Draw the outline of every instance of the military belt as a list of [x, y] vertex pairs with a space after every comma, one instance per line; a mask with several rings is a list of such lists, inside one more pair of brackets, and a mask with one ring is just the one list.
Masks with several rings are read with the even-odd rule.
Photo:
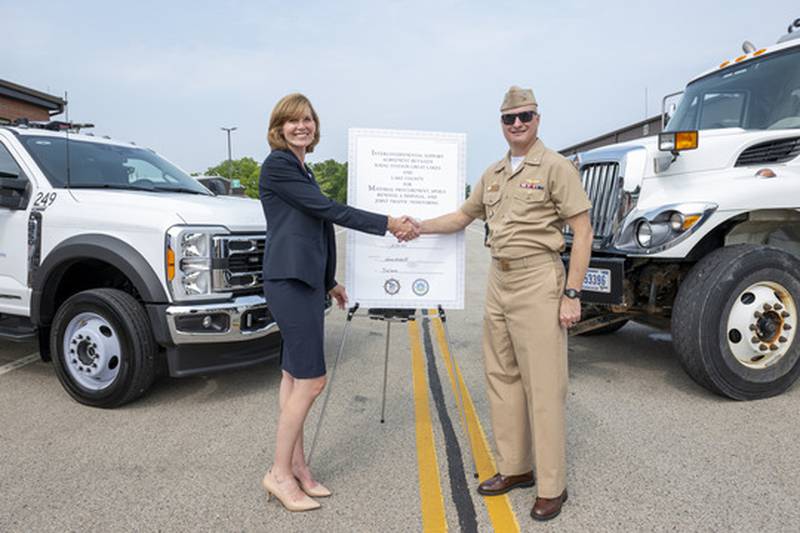
[[535, 267], [554, 262], [553, 261], [559, 255], [551, 252], [544, 252], [532, 255], [514, 259], [493, 257], [492, 260], [495, 267], [502, 271], [508, 271], [528, 267]]

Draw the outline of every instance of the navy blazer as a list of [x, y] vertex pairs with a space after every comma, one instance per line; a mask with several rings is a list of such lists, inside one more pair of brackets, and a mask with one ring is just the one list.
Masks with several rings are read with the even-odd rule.
[[263, 280], [298, 279], [316, 289], [322, 282], [327, 292], [336, 285], [336, 246], [333, 223], [360, 231], [377, 235], [386, 234], [388, 217], [355, 208], [335, 202], [322, 193], [310, 169], [305, 165], [289, 150], [273, 150], [262, 164], [259, 185], [259, 193], [267, 224], [263, 266]]

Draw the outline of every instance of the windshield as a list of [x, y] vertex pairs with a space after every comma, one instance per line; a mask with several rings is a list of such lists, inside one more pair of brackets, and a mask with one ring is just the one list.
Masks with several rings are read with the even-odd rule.
[[[193, 193], [209, 195], [209, 191], [195, 180], [173, 165], [150, 150], [134, 147], [112, 145], [101, 143], [69, 140], [70, 186], [72, 188], [105, 188]], [[43, 171], [53, 187], [66, 187], [67, 177], [67, 154], [66, 139], [62, 137], [49, 137], [34, 135], [22, 135], [21, 140]]]
[[689, 85], [675, 113], [668, 123], [666, 131], [699, 130], [719, 128], [739, 128], [754, 130], [800, 128], [800, 47], [795, 47], [784, 52], [745, 62], [740, 66], [731, 66], [694, 82]]

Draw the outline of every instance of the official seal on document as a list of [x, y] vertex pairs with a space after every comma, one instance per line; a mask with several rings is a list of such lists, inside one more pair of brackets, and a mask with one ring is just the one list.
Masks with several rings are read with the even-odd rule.
[[427, 294], [429, 290], [429, 283], [424, 279], [421, 278], [414, 281], [412, 287], [413, 292], [418, 296], [423, 296]]
[[390, 295], [396, 295], [399, 291], [401, 287], [399, 281], [393, 278], [388, 278], [383, 286], [386, 293]]

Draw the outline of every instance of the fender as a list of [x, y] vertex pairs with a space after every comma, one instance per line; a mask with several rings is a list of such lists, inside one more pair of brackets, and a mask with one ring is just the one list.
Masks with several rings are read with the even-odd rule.
[[[777, 208], [775, 209], [762, 209], [741, 213], [732, 214], [713, 228], [696, 243], [687, 255], [687, 259], [696, 261], [716, 249], [726, 245], [750, 243], [760, 243], [760, 240], [747, 239], [748, 230], [772, 230], [789, 225], [800, 224], [800, 210]], [[790, 249], [783, 249], [791, 253], [798, 254]]]
[[89, 258], [106, 262], [121, 271], [131, 282], [146, 303], [167, 303], [169, 299], [158, 277], [151, 266], [137, 250], [120, 239], [102, 234], [84, 234], [67, 239], [59, 244], [49, 253], [40, 267], [36, 270], [32, 285], [31, 310], [31, 321], [38, 326], [45, 326], [49, 324], [56, 311], [53, 304], [56, 288], [62, 276], [71, 265], [80, 260]]

